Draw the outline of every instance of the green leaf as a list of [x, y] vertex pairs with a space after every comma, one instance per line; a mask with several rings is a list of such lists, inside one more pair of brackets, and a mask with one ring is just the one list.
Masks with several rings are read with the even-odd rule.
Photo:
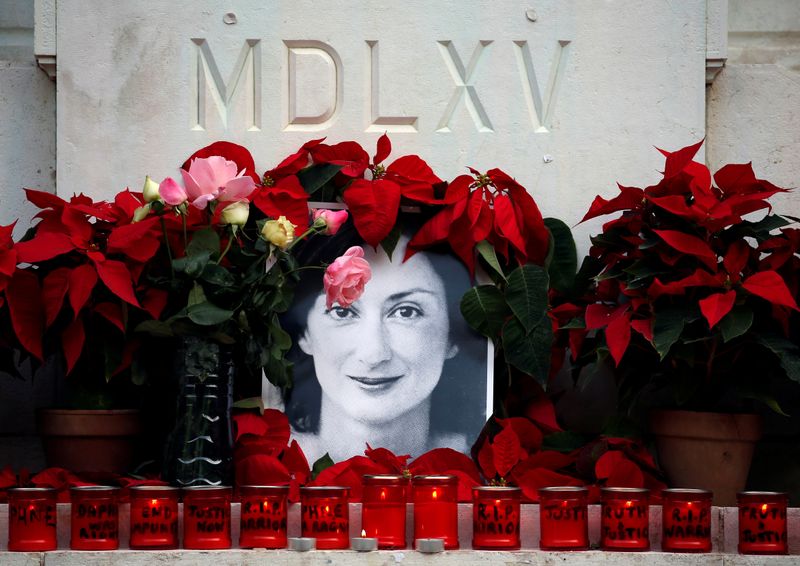
[[506, 319], [511, 313], [503, 295], [501, 291], [492, 285], [481, 285], [470, 289], [463, 295], [460, 305], [461, 312], [466, 322], [476, 331], [485, 336], [494, 339], [498, 336]]
[[262, 397], [258, 396], [256, 397], [252, 397], [239, 400], [233, 403], [233, 408], [242, 409], [258, 409], [261, 414], [263, 414], [265, 407], [264, 408]]
[[208, 252], [210, 257], [216, 257], [220, 252], [220, 238], [216, 231], [212, 227], [208, 227], [196, 232], [189, 243], [186, 250], [186, 255], [191, 256]]
[[570, 229], [563, 221], [553, 218], [545, 218], [544, 223], [550, 232], [553, 245], [553, 254], [548, 266], [548, 271], [551, 287], [565, 294], [569, 294], [573, 288], [578, 267], [576, 246]]
[[655, 320], [653, 332], [653, 343], [662, 361], [666, 356], [670, 349], [680, 336], [687, 320], [690, 320], [691, 316], [687, 308], [681, 307], [668, 307], [655, 313]]
[[147, 382], [147, 373], [145, 368], [139, 356], [134, 356], [131, 365], [131, 380], [134, 385], [140, 386]]
[[736, 306], [720, 321], [719, 326], [725, 343], [731, 340], [746, 333], [750, 328], [753, 322], [754, 314], [752, 310], [746, 306]]
[[567, 453], [571, 452], [586, 445], [588, 439], [586, 436], [573, 432], [565, 431], [551, 434], [543, 438], [542, 450], [552, 450]]
[[207, 302], [190, 306], [186, 309], [188, 318], [196, 324], [203, 326], [211, 326], [225, 322], [231, 319], [233, 312], [216, 306]]
[[196, 282], [195, 282], [193, 286], [188, 295], [187, 306], [191, 306], [207, 302], [206, 296], [202, 286]]
[[181, 258], [174, 259], [172, 262], [173, 269], [177, 272], [182, 272], [194, 279], [198, 278], [203, 272], [211, 257], [211, 254], [207, 250], [193, 255], [188, 255]]
[[546, 271], [540, 266], [529, 264], [520, 267], [511, 272], [508, 278], [508, 285], [505, 292], [506, 301], [513, 312], [522, 324], [527, 334], [542, 320], [546, 313], [548, 306], [548, 294], [549, 278]]
[[281, 327], [277, 316], [274, 316], [272, 323], [269, 327], [270, 334], [273, 344], [283, 351], [287, 351], [291, 347], [292, 343], [291, 336], [285, 331]]
[[482, 240], [475, 246], [480, 255], [495, 272], [504, 280], [507, 280], [501, 267], [494, 248], [488, 241]]
[[778, 358], [781, 365], [786, 373], [786, 376], [793, 381], [800, 383], [800, 347], [787, 339], [777, 334], [769, 333], [760, 333], [756, 335], [756, 340], [761, 344], [773, 352]]
[[553, 340], [552, 329], [549, 319], [545, 319], [530, 332], [526, 333], [524, 327], [517, 318], [513, 317], [507, 321], [502, 330], [502, 344], [506, 361], [521, 371], [531, 376], [541, 385], [546, 388], [548, 380], [550, 368], [552, 340]]
[[154, 320], [146, 320], [137, 325], [134, 331], [137, 332], [147, 333], [157, 337], [172, 337], [174, 334], [170, 325], [165, 322]]
[[381, 246], [386, 253], [390, 261], [392, 260], [393, 253], [399, 241], [401, 234], [400, 225], [396, 224], [389, 233], [380, 243]]
[[206, 282], [213, 285], [221, 287], [230, 287], [236, 285], [236, 278], [224, 267], [215, 263], [208, 263], [203, 270], [201, 279]]
[[790, 415], [784, 412], [777, 400], [772, 396], [766, 393], [751, 391], [740, 391], [739, 393], [741, 397], [751, 399], [762, 402], [774, 412], [785, 417], [789, 417]]
[[317, 476], [324, 470], [334, 465], [334, 462], [327, 452], [314, 463], [312, 467], [312, 479], [316, 479]]
[[308, 194], [312, 195], [325, 185], [329, 181], [342, 169], [342, 166], [330, 164], [317, 164], [300, 171], [297, 176], [301, 184]]

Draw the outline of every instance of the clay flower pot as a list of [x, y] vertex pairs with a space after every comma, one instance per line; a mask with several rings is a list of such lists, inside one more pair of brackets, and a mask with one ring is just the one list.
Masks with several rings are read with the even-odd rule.
[[663, 410], [650, 413], [650, 431], [655, 436], [660, 466], [666, 474], [670, 485], [674, 487], [707, 489], [713, 491], [715, 505], [736, 506], [736, 493], [744, 488], [747, 478], [756, 442], [761, 438], [762, 430], [761, 416], [751, 414], [729, 414], [671, 410]]

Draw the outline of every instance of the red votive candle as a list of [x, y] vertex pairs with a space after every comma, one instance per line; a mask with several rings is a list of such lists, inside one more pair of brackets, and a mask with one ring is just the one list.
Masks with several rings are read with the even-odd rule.
[[166, 486], [135, 486], [130, 488], [130, 541], [129, 545], [131, 549], [174, 549], [178, 547], [178, 488]]
[[287, 548], [287, 503], [289, 486], [240, 486], [241, 504], [241, 516], [239, 545], [243, 548], [263, 548], [274, 549]]
[[445, 550], [459, 549], [458, 530], [458, 477], [451, 475], [429, 475], [427, 476], [414, 476], [412, 484], [412, 496], [414, 507], [414, 540], [438, 538], [443, 539]]
[[71, 534], [70, 549], [75, 550], [116, 550], [119, 546], [119, 522], [117, 493], [119, 488], [106, 486], [80, 486], [71, 488]]
[[509, 550], [518, 550], [520, 546], [520, 488], [508, 486], [482, 486], [473, 488], [473, 534], [472, 545], [473, 549], [490, 550], [496, 549]]
[[662, 540], [662, 550], [669, 552], [710, 552], [712, 548], [711, 537], [711, 518], [712, 492], [698, 489], [668, 489], [663, 491], [662, 518], [663, 529]]
[[301, 488], [301, 536], [307, 538], [316, 538], [316, 549], [348, 549], [350, 545], [349, 536], [349, 509], [348, 505], [349, 487], [335, 486], [309, 486]]
[[586, 487], [567, 486], [563, 487], [539, 488], [540, 506], [540, 549], [545, 550], [585, 550], [589, 548], [588, 531], [588, 491]]
[[601, 494], [601, 549], [612, 551], [645, 551], [650, 549], [649, 530], [649, 490], [641, 488], [603, 488]]
[[751, 491], [738, 493], [737, 498], [739, 510], [739, 538], [738, 551], [742, 554], [788, 554], [787, 514], [788, 498], [787, 493], [771, 492], [759, 492]]
[[212, 549], [226, 549], [231, 547], [231, 488], [227, 486], [195, 486], [183, 488], [184, 512], [184, 548], [205, 550]]
[[408, 492], [408, 479], [401, 475], [364, 475], [362, 481], [362, 527], [365, 537], [377, 538], [379, 549], [406, 548], [406, 507]]
[[48, 551], [57, 549], [57, 521], [56, 490], [49, 488], [13, 488], [8, 491], [8, 551]]

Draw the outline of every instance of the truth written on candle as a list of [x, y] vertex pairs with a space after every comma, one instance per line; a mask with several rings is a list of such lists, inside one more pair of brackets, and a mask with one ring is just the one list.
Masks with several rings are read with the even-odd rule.
[[609, 505], [604, 505], [603, 512], [603, 520], [602, 532], [603, 536], [611, 540], [636, 540], [647, 539], [649, 536], [649, 515], [647, 511], [646, 504], [626, 506], [622, 505], [616, 506]]
[[760, 542], [787, 542], [786, 524], [787, 516], [787, 511], [785, 507], [762, 505], [753, 505], [751, 506], [741, 506], [739, 512], [739, 519], [741, 524], [747, 526], [740, 532], [743, 542], [753, 543]]

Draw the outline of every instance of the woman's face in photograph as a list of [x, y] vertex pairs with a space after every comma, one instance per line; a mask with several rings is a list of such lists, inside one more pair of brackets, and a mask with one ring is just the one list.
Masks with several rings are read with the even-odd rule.
[[366, 248], [366, 258], [372, 266], [372, 276], [361, 298], [348, 308], [337, 306], [326, 310], [324, 293], [317, 297], [309, 313], [306, 331], [297, 342], [304, 352], [313, 357], [316, 374], [323, 392], [323, 401], [337, 404], [339, 409], [355, 418], [371, 423], [390, 421], [413, 409], [428, 398], [440, 379], [444, 361], [456, 355], [457, 349], [450, 341], [448, 310], [443, 280], [435, 271], [425, 253], [419, 253], [402, 263], [403, 251], [399, 245], [392, 263], [382, 250], [378, 253]]

